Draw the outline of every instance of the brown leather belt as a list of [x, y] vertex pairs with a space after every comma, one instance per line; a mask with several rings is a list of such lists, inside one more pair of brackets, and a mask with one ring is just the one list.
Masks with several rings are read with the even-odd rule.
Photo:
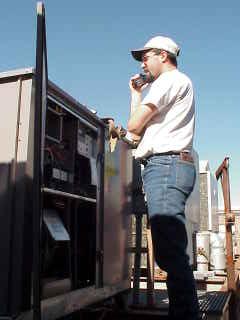
[[192, 156], [189, 152], [183, 152], [185, 151], [178, 152], [170, 151], [168, 152], [162, 153], [158, 153], [152, 154], [142, 159], [141, 160], [140, 162], [144, 165], [146, 165], [147, 161], [152, 157], [154, 156], [158, 156], [175, 155], [179, 155], [179, 158], [180, 160], [189, 162], [194, 163], [194, 160]]
[[180, 152], [180, 160], [181, 160], [189, 162], [194, 163], [194, 160], [191, 154], [187, 152]]

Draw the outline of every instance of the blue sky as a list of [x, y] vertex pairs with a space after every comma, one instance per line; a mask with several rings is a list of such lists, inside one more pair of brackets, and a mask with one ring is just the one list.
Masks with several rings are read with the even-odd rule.
[[[182, 47], [179, 59], [179, 69], [189, 75], [193, 82], [196, 94], [196, 125], [195, 148], [198, 152], [200, 159], [209, 159], [210, 167], [214, 173], [226, 155], [230, 157], [230, 174], [232, 207], [240, 207], [240, 137], [239, 133], [240, 111], [239, 103], [240, 99], [240, 74], [238, 57], [240, 49], [240, 4], [239, 0], [221, 1], [156, 1], [65, 1], [45, 0], [46, 11], [49, 78], [82, 103], [97, 110], [100, 117], [111, 116], [119, 123], [126, 127], [129, 111], [129, 94], [128, 85], [129, 77], [140, 71], [138, 63], [133, 60], [129, 49], [141, 47], [150, 37], [157, 35], [166, 35], [171, 37]], [[36, 19], [36, 1], [29, 0], [17, 1], [3, 1], [0, 13], [0, 45], [1, 49], [0, 72], [35, 65]]]

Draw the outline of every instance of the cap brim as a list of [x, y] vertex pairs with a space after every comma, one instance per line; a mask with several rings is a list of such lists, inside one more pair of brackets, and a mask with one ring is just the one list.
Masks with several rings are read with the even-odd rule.
[[152, 49], [150, 48], [148, 48], [144, 47], [146, 48], [135, 49], [137, 50], [132, 50], [131, 53], [134, 59], [141, 62], [142, 61], [142, 57], [143, 53], [148, 51]]

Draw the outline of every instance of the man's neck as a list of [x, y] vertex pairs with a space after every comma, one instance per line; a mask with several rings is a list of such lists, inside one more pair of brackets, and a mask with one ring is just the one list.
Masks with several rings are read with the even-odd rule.
[[171, 64], [166, 64], [166, 66], [165, 64], [161, 73], [172, 71], [177, 69], [177, 67]]
[[177, 70], [177, 67], [175, 65], [169, 64], [164, 65], [166, 64], [164, 64], [161, 71], [159, 73], [155, 78], [155, 80], [161, 75], [167, 72], [174, 71], [172, 70]]

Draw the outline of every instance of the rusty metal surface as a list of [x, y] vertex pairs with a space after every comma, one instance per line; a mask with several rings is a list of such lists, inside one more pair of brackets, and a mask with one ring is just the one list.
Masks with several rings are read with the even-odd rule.
[[106, 143], [105, 150], [105, 155], [104, 194], [104, 231], [103, 272], [103, 281], [104, 285], [112, 285], [120, 283], [124, 280], [128, 279], [130, 288], [130, 254], [129, 250], [131, 237], [131, 231], [130, 224], [131, 212], [132, 164], [132, 158], [131, 151], [128, 145], [120, 140], [117, 143], [114, 151], [110, 152], [108, 143]]
[[217, 179], [221, 179], [222, 188], [224, 201], [225, 221], [226, 231], [226, 256], [227, 270], [227, 274], [228, 290], [236, 290], [235, 275], [233, 256], [232, 231], [232, 225], [234, 222], [234, 215], [231, 211], [230, 189], [229, 176], [229, 158], [226, 157], [215, 173]]

